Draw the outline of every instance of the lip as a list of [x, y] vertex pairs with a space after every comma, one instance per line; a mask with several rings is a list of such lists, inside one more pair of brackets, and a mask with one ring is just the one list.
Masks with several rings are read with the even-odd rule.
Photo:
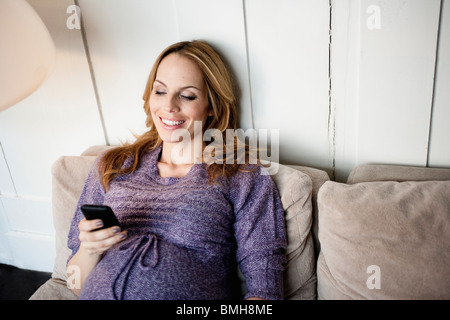
[[[184, 125], [186, 121], [184, 120], [169, 119], [165, 118], [159, 117], [161, 125], [165, 128], [169, 130], [174, 130], [180, 128]], [[163, 122], [163, 119], [167, 121], [183, 121], [183, 122], [177, 125], [170, 125]]]

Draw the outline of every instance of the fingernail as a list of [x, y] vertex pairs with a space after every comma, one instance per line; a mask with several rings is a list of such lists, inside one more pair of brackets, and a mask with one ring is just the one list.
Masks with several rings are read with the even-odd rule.
[[98, 220], [96, 223], [97, 226], [103, 226], [103, 221], [102, 220]]
[[114, 228], [113, 231], [115, 234], [120, 232], [120, 228]]
[[124, 239], [128, 236], [127, 235], [126, 233], [122, 233], [120, 236], [120, 239]]

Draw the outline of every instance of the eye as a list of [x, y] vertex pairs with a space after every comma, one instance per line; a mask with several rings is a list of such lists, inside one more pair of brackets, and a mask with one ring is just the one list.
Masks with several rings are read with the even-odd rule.
[[181, 95], [181, 98], [186, 99], [184, 100], [192, 101], [196, 99], [196, 98], [195, 96]]
[[166, 94], [164, 93], [166, 92], [161, 91], [155, 90], [155, 94], [160, 95]]

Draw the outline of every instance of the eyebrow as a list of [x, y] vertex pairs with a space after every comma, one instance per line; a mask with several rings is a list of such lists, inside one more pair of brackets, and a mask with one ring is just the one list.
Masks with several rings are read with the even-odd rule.
[[[191, 88], [195, 89], [199, 91], [201, 91], [200, 89], [194, 86], [190, 85], [188, 86], [182, 87], [181, 90]], [[164, 86], [167, 87], [167, 85], [163, 82], [159, 80], [155, 79], [155, 82], [158, 82]]]

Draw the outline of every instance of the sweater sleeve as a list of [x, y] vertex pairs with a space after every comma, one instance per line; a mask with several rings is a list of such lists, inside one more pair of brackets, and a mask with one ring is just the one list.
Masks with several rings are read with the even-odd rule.
[[285, 250], [287, 244], [284, 213], [277, 187], [269, 175], [261, 175], [261, 167], [251, 172], [242, 172], [238, 174], [239, 178], [233, 183], [231, 194], [234, 200], [235, 220], [234, 230], [237, 243], [237, 259], [242, 273], [246, 280], [247, 292], [244, 298], [255, 297], [270, 299], [283, 299], [283, 272], [286, 261]]
[[67, 261], [68, 262], [78, 250], [80, 246], [79, 233], [78, 224], [84, 217], [80, 209], [82, 205], [87, 204], [103, 204], [105, 196], [105, 190], [102, 185], [99, 178], [98, 170], [98, 166], [99, 158], [97, 158], [90, 170], [78, 202], [71, 224], [68, 235], [68, 248], [72, 251]]

